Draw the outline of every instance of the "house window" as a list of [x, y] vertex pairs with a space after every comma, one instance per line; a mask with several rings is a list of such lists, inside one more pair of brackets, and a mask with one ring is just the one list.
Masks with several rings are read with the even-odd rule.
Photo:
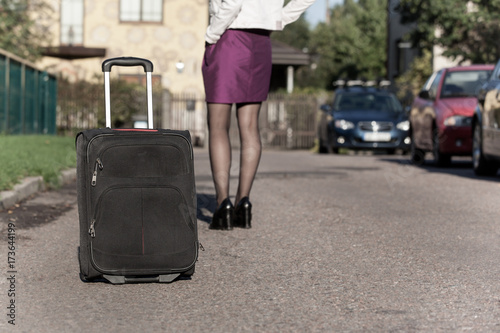
[[120, 0], [120, 21], [139, 22], [162, 22], [163, 0]]
[[61, 0], [61, 25], [60, 40], [62, 45], [83, 45], [83, 0]]

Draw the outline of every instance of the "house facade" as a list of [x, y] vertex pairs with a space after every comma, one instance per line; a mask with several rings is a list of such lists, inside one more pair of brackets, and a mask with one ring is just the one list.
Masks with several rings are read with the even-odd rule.
[[[52, 7], [51, 29], [53, 36], [51, 44], [47, 46], [43, 59], [36, 64], [40, 67], [54, 73], [59, 73], [71, 80], [91, 80], [96, 74], [101, 75], [101, 64], [104, 59], [116, 57], [131, 56], [146, 58], [154, 63], [153, 82], [158, 83], [173, 93], [184, 93], [203, 96], [204, 92], [201, 71], [201, 64], [204, 48], [204, 34], [208, 21], [208, 0], [108, 0], [104, 1], [92, 0], [56, 0], [48, 2]], [[114, 67], [111, 75], [127, 78], [139, 77], [143, 72], [142, 68]]]
[[[400, 24], [401, 16], [397, 9], [401, 0], [388, 0], [387, 7], [388, 16], [387, 19], [387, 61], [386, 65], [387, 73], [387, 78], [392, 81], [409, 69], [414, 59], [420, 56], [421, 50], [410, 42], [406, 41], [404, 37], [417, 27], [416, 23], [410, 24]], [[434, 46], [432, 52], [432, 70], [437, 71], [443, 68], [455, 66], [459, 65], [460, 59], [454, 61], [449, 58], [443, 56], [444, 49], [439, 46]], [[436, 37], [441, 33], [439, 29], [436, 29]], [[462, 63], [464, 65], [469, 63]]]

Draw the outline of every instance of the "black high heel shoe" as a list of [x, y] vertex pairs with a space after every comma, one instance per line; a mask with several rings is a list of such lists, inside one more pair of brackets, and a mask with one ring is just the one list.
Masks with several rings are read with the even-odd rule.
[[252, 204], [250, 202], [248, 197], [243, 197], [236, 206], [234, 214], [234, 219], [233, 223], [234, 227], [244, 228], [247, 229], [251, 228], [251, 222], [252, 216], [251, 212], [252, 208]]
[[211, 224], [209, 225], [209, 229], [220, 230], [233, 230], [233, 222], [234, 208], [229, 198], [226, 198], [220, 205], [216, 210], [213, 215]]

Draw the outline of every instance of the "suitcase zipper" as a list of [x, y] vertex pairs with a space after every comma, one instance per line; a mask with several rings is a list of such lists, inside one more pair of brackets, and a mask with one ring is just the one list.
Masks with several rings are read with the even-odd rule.
[[[99, 210], [100, 205], [101, 207], [101, 201], [103, 200], [103, 196], [107, 193], [112, 190], [123, 188], [135, 188], [127, 186], [123, 187], [119, 186], [121, 187], [111, 187], [105, 190], [99, 197], [95, 206], [94, 217], [92, 218], [88, 232], [91, 237], [91, 238], [95, 238], [96, 234], [95, 229], [95, 225], [97, 221]], [[185, 203], [186, 201], [180, 189], [174, 186], [167, 186], [163, 188], [168, 188], [176, 191], [180, 194], [184, 201]], [[147, 186], [143, 188], [160, 188], [162, 187], [152, 186]], [[187, 223], [187, 227], [193, 230], [193, 228], [194, 227]], [[204, 252], [204, 250], [203, 246], [200, 247], [202, 248]], [[195, 229], [197, 227], [195, 226], [194, 226]]]
[[96, 220], [94, 219], [92, 219], [89, 230], [89, 235], [93, 238], [95, 238], [95, 224]]
[[103, 166], [102, 162], [99, 157], [96, 160], [94, 169], [91, 184], [92, 186], [96, 186], [97, 176], [98, 169], [101, 170], [103, 170]]

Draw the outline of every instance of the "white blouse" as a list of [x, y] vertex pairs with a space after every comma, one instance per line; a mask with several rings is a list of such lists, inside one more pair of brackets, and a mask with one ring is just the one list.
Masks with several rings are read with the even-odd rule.
[[286, 25], [296, 21], [305, 10], [315, 2], [315, 0], [292, 0], [284, 7], [284, 0], [210, 0], [209, 5], [210, 23], [206, 31], [205, 39], [208, 43], [212, 44], [217, 42], [222, 34], [228, 29], [262, 29], [274, 31], [283, 29]]

